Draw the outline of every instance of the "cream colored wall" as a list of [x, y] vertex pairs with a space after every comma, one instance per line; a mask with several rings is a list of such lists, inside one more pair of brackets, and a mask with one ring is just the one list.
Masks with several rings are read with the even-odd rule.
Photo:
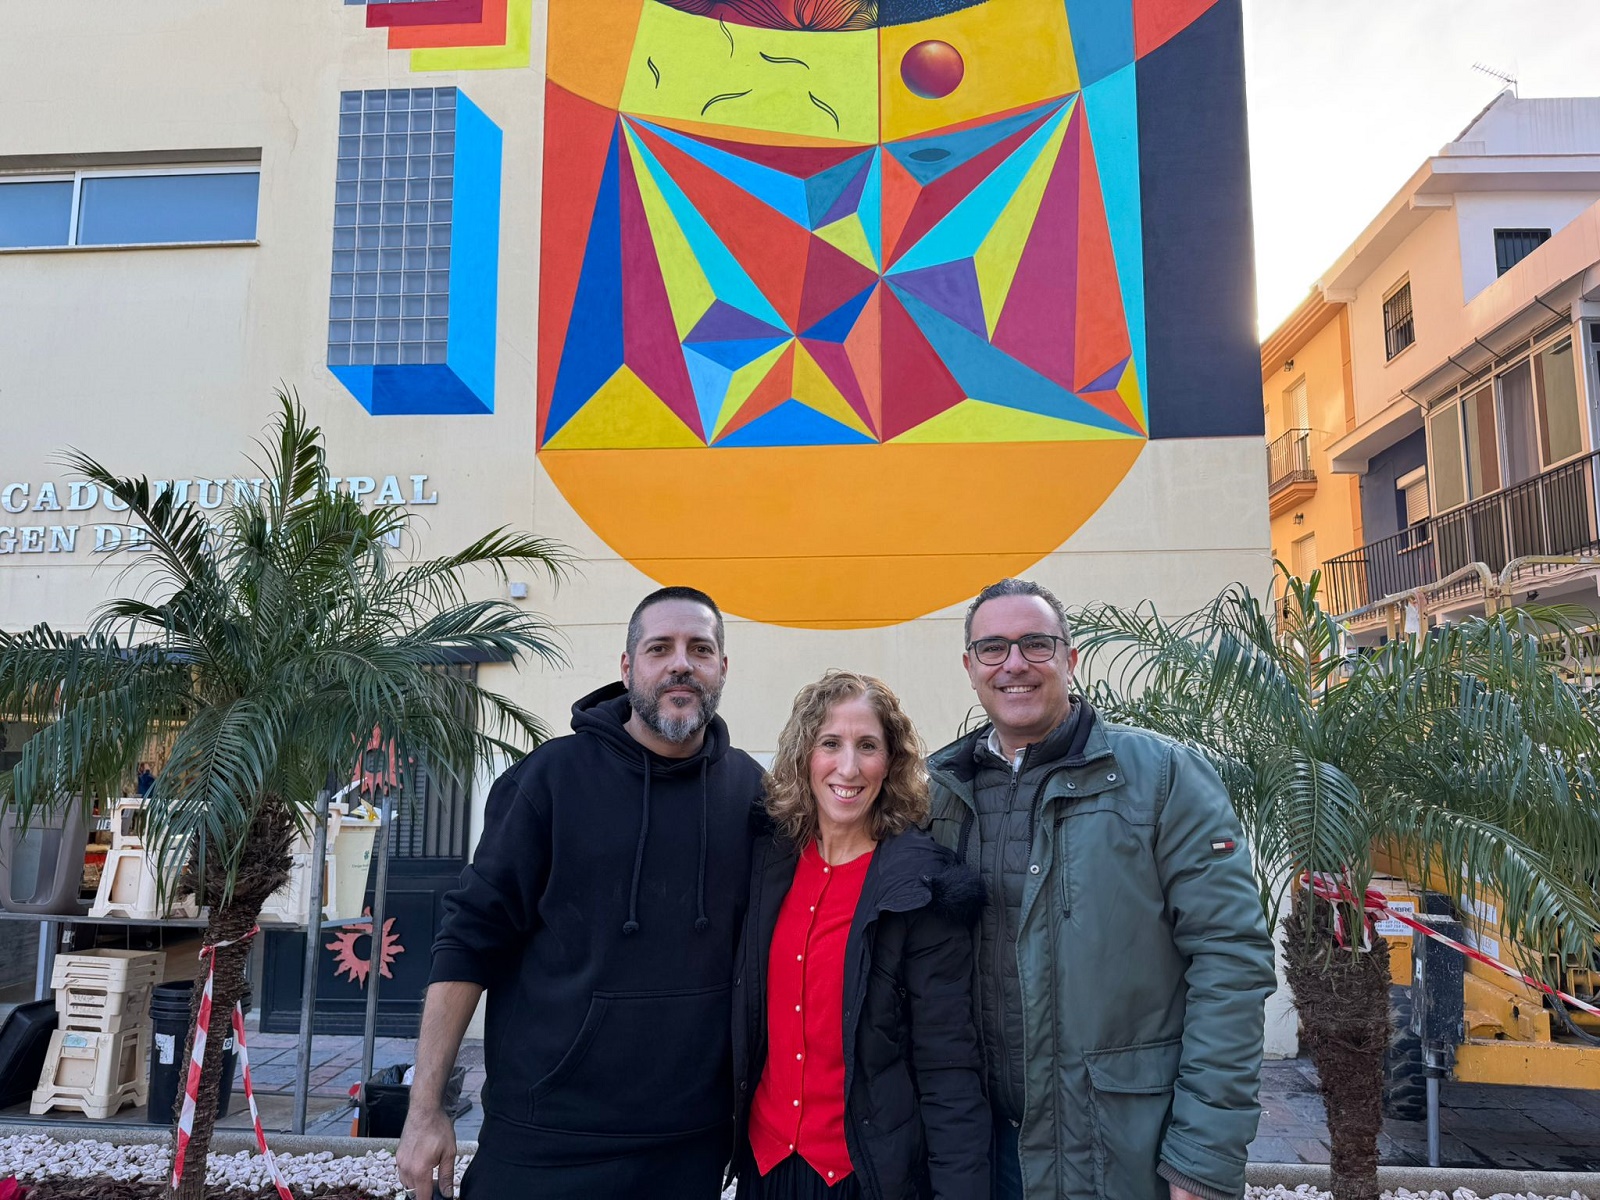
[[[533, 579], [528, 603], [562, 627], [571, 665], [561, 669], [485, 667], [483, 678], [565, 730], [572, 699], [616, 676], [628, 611], [655, 584], [612, 552], [578, 519], [533, 455], [537, 253], [542, 75], [539, 69], [416, 76], [364, 23], [363, 9], [326, 0], [264, 5], [255, 0], [163, 0], [159, 22], [145, 5], [97, 5], [91, 21], [81, 8], [0, 0], [6, 50], [0, 52], [0, 171], [20, 166], [18, 156], [261, 147], [262, 185], [258, 247], [0, 253], [0, 482], [71, 482], [54, 458], [69, 444], [93, 453], [120, 472], [189, 479], [246, 474], [243, 454], [272, 412], [275, 384], [292, 385], [326, 432], [333, 470], [342, 475], [426, 474], [440, 502], [418, 511], [426, 552], [443, 552], [500, 523], [529, 528], [569, 543], [584, 561], [582, 575], [556, 593]], [[324, 368], [338, 94], [346, 89], [457, 84], [505, 131], [497, 389], [493, 416], [371, 418]], [[1193, 609], [1236, 579], [1262, 588], [1270, 578], [1264, 464], [1257, 438], [1152, 443], [1098, 514], [1030, 574], [1056, 588], [1067, 602], [1152, 600], [1167, 613]], [[882, 631], [815, 632], [730, 621], [731, 675], [724, 708], [738, 745], [770, 752], [795, 690], [830, 664], [880, 673], [902, 693], [930, 745], [952, 737], [973, 700], [960, 666], [960, 606]], [[117, 566], [80, 548], [75, 555], [0, 556], [0, 627], [13, 629], [42, 620], [76, 630], [116, 584]], [[71, 45], [73, 70], [40, 48]], [[474, 828], [481, 828], [485, 779], [476, 790]], [[1027, 520], [1026, 481], [1020, 481], [1018, 519]]]
[[[1307, 384], [1307, 409], [1311, 428], [1310, 445], [1311, 466], [1317, 477], [1316, 494], [1271, 520], [1272, 555], [1285, 564], [1291, 564], [1293, 542], [1315, 533], [1319, 563], [1360, 546], [1360, 513], [1357, 477], [1332, 473], [1328, 447], [1347, 432], [1350, 395], [1347, 385], [1348, 341], [1342, 310], [1315, 332], [1293, 354], [1294, 372], [1269, 374], [1263, 386], [1263, 404], [1267, 412], [1267, 439], [1269, 443], [1290, 428], [1285, 393], [1302, 376]], [[1295, 523], [1297, 513], [1304, 519]]]

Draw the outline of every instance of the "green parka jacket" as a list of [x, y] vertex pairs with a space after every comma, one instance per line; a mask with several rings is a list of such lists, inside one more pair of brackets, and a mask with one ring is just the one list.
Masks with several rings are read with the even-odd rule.
[[[1168, 1180], [1204, 1196], [1239, 1197], [1245, 1189], [1246, 1148], [1257, 1132], [1265, 998], [1275, 989], [1273, 950], [1236, 815], [1219, 777], [1199, 753], [1158, 735], [1104, 721], [1082, 700], [1091, 729], [1071, 741], [1080, 749], [1053, 762], [1023, 767], [1033, 807], [1032, 853], [1024, 886], [1016, 956], [1024, 1011], [1024, 1113], [1018, 1136], [1026, 1200], [1168, 1200]], [[987, 725], [931, 757], [932, 836], [975, 866], [977, 747], [990, 736]]]

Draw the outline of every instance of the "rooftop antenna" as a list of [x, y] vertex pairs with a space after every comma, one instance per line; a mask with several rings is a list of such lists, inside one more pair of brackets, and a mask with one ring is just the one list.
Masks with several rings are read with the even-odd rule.
[[1517, 97], [1517, 77], [1510, 73], [1482, 62], [1475, 62], [1472, 67], [1473, 70], [1497, 79], [1512, 91], [1514, 97]]

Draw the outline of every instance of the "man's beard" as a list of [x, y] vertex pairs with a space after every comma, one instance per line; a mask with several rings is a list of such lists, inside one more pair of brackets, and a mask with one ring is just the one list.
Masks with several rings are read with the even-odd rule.
[[[650, 729], [668, 742], [682, 745], [707, 726], [715, 715], [720, 699], [720, 688], [712, 691], [689, 673], [670, 675], [648, 693], [636, 685], [629, 686], [629, 699], [632, 709]], [[690, 688], [698, 695], [698, 702], [692, 710], [663, 709], [661, 698], [666, 691], [675, 688]]]

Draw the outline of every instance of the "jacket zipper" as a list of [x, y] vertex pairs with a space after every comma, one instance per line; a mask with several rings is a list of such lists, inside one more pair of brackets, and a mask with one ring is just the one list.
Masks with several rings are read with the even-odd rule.
[[[1002, 895], [1000, 936], [996, 938], [994, 961], [997, 981], [1003, 978], [1005, 944], [1010, 931], [1004, 927], [1008, 919], [1008, 906], [1003, 903], [1003, 883], [1004, 838], [996, 841], [995, 877], [997, 888], [1001, 889]], [[1010, 1049], [1008, 1044], [1006, 1015], [1003, 1011], [997, 1013], [996, 1033], [999, 1052], [999, 1061], [1008, 1093], [1013, 1091], [1010, 1069]], [[1005, 813], [1010, 814], [1032, 746], [1028, 745], [1020, 754], [1011, 760], [1011, 778], [1006, 799]], [[1025, 1101], [1023, 1096], [1008, 1095], [1008, 1102], [1014, 1111], [1022, 1112]], [[1021, 989], [1020, 957], [1014, 953], [1019, 997]], [[1020, 950], [1020, 911], [1019, 907], [1019, 924], [1013, 944], [1014, 951]], [[1029, 858], [1032, 852], [1032, 818], [1030, 814]]]

